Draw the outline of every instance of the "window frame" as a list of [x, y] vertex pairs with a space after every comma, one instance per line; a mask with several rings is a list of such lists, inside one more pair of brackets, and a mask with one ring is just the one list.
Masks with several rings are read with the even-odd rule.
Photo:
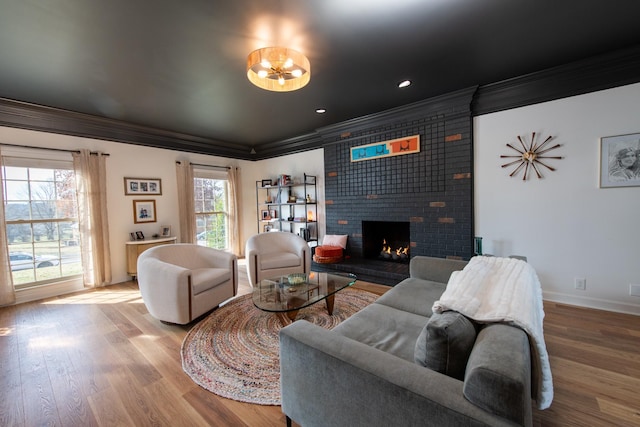
[[[58, 217], [57, 210], [53, 218], [34, 218], [32, 208], [34, 202], [43, 201], [44, 199], [33, 198], [32, 188], [34, 183], [52, 182], [55, 190], [57, 181], [39, 180], [28, 172], [26, 178], [17, 178], [7, 177], [7, 167], [35, 169], [62, 170], [74, 172], [73, 162], [70, 153], [46, 153], [47, 158], [42, 158], [32, 152], [25, 153], [21, 150], [9, 150], [3, 149], [0, 168], [0, 183], [3, 187], [5, 198], [4, 205], [6, 213], [7, 205], [13, 202], [23, 202], [29, 205], [29, 219], [22, 218], [9, 220], [5, 217], [5, 223], [0, 225], [6, 228], [8, 237], [10, 226], [29, 226], [30, 240], [26, 242], [22, 242], [24, 247], [14, 247], [13, 254], [24, 252], [28, 254], [34, 262], [32, 268], [24, 269], [20, 268], [12, 269], [15, 291], [41, 287], [47, 285], [62, 283], [82, 283], [81, 249], [79, 243], [79, 236], [73, 232], [73, 224], [78, 222], [77, 197], [74, 184], [73, 189], [74, 195], [73, 200], [76, 204], [75, 217], [62, 216]], [[53, 245], [40, 245], [40, 241], [34, 232], [34, 228], [44, 224], [55, 224], [55, 239], [45, 241]], [[7, 185], [11, 182], [25, 182], [28, 190], [28, 200], [11, 199], [7, 193]], [[66, 269], [74, 270], [73, 263], [65, 263], [64, 253], [75, 251], [66, 247], [77, 246], [77, 261], [80, 266], [80, 272], [71, 274], [65, 274]], [[37, 267], [39, 263], [47, 262], [53, 263], [49, 268], [56, 267], [55, 277], [39, 278], [45, 272]], [[75, 245], [67, 244], [73, 239], [67, 239], [63, 236], [61, 224], [71, 224], [72, 237], [76, 239]], [[17, 281], [15, 273], [25, 270], [32, 272], [31, 278], [21, 282], [19, 273]], [[56, 191], [54, 199], [46, 200], [53, 201], [70, 201], [59, 198], [60, 194]], [[12, 243], [6, 241], [10, 257], [12, 253]], [[54, 254], [42, 254], [53, 250]]]
[[[229, 199], [229, 180], [226, 172], [208, 169], [204, 169], [194, 168], [193, 174], [194, 180], [194, 212], [196, 227], [196, 234], [194, 237], [197, 244], [221, 250], [228, 251], [230, 246], [229, 232], [230, 226]], [[224, 210], [220, 211], [204, 211], [200, 212], [197, 208], [198, 204], [197, 202], [198, 198], [196, 183], [197, 179], [220, 181], [224, 181]], [[206, 237], [211, 230], [207, 230], [206, 219], [203, 226], [198, 226], [198, 218], [212, 215], [222, 215], [224, 220], [224, 247], [211, 246], [207, 244], [210, 241]], [[198, 238], [201, 233], [205, 233], [203, 239]], [[204, 230], [200, 229], [204, 226]]]

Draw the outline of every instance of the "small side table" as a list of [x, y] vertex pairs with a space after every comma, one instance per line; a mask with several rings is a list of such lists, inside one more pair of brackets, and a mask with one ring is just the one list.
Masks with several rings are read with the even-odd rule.
[[161, 237], [161, 238], [130, 241], [126, 242], [127, 270], [127, 274], [131, 276], [135, 279], [137, 276], [137, 260], [139, 255], [146, 250], [152, 247], [167, 244], [174, 244], [178, 237]]

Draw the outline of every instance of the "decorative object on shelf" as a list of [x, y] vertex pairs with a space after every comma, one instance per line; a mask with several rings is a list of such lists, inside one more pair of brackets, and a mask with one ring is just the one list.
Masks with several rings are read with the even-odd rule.
[[306, 203], [310, 203], [312, 202], [309, 194], [307, 194], [306, 197]]
[[269, 91], [284, 92], [292, 91], [300, 89], [309, 83], [311, 74], [311, 69], [309, 60], [301, 53], [295, 50], [284, 47], [265, 47], [254, 51], [249, 54], [247, 60], [247, 77], [249, 81], [258, 87]]
[[142, 231], [136, 231], [135, 234], [135, 239], [133, 240], [144, 240], [144, 235]]
[[134, 223], [139, 223], [156, 222], [156, 207], [155, 200], [134, 200], [133, 203]]
[[279, 176], [278, 181], [279, 185], [284, 186], [289, 185], [292, 183], [290, 175], [286, 175], [284, 174]]
[[483, 255], [482, 246], [482, 237], [475, 237], [474, 240], [474, 251], [475, 255], [479, 255], [477, 256]]
[[261, 213], [261, 217], [263, 221], [266, 220], [270, 220], [271, 218], [270, 213], [269, 215], [269, 210], [262, 210]]
[[420, 152], [420, 134], [407, 137], [381, 142], [373, 143], [361, 146], [350, 148], [351, 162], [356, 162], [394, 156], [417, 153]]
[[161, 183], [161, 179], [149, 178], [129, 178], [125, 177], [124, 180], [125, 191], [125, 195], [162, 195]]
[[600, 188], [604, 188], [634, 186], [640, 186], [640, 133], [603, 137], [600, 140]]
[[299, 236], [303, 238], [305, 241], [309, 241], [310, 237], [310, 230], [307, 228], [301, 228], [299, 231]]
[[288, 198], [287, 202], [290, 203], [296, 203], [297, 199], [295, 195], [289, 195]]
[[163, 225], [165, 226], [161, 226], [161, 231], [160, 235], [163, 237], [170, 237], [171, 235], [171, 226]]
[[264, 187], [269, 187], [273, 184], [272, 183], [271, 179], [265, 179], [261, 180], [261, 186]]
[[500, 158], [515, 158], [517, 159], [501, 166], [503, 168], [516, 165], [514, 169], [509, 176], [512, 177], [518, 173], [522, 168], [523, 172], [523, 181], [527, 180], [530, 170], [534, 170], [539, 180], [543, 177], [537, 165], [541, 165], [552, 171], [556, 170], [539, 159], [563, 159], [559, 156], [543, 156], [541, 155], [555, 149], [561, 147], [560, 143], [543, 150], [544, 146], [554, 138], [551, 136], [547, 137], [542, 143], [538, 144], [535, 142], [536, 138], [536, 132], [532, 132], [531, 140], [529, 144], [525, 143], [519, 134], [517, 138], [523, 150], [521, 150], [508, 143], [505, 145], [520, 154], [516, 155], [501, 155]]

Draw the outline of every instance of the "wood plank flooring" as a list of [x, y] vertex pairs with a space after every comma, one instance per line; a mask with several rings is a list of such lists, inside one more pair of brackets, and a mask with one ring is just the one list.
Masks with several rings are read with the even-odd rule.
[[[218, 397], [194, 384], [181, 368], [180, 345], [190, 326], [167, 325], [152, 318], [146, 310], [135, 282], [127, 282], [97, 290], [8, 307], [0, 308], [0, 426], [285, 426], [285, 420], [279, 407], [247, 404]], [[545, 411], [534, 411], [534, 426], [640, 426], [640, 317], [581, 308], [546, 302], [545, 334], [554, 380], [555, 398], [551, 408]], [[380, 285], [361, 282], [358, 286], [381, 295], [389, 288]], [[240, 294], [248, 293], [250, 289], [241, 266]]]

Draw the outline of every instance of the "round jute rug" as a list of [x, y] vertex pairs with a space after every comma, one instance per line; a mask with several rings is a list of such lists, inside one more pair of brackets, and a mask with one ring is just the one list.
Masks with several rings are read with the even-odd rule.
[[[254, 307], [250, 295], [243, 295], [220, 307], [190, 330], [183, 341], [181, 350], [183, 370], [200, 386], [220, 396], [244, 402], [266, 405], [280, 405], [279, 331], [283, 326], [276, 314], [264, 312]], [[301, 310], [298, 314], [297, 321], [303, 319], [323, 327], [329, 329], [376, 300], [378, 296], [369, 292], [348, 288], [336, 294], [333, 315], [328, 315], [324, 301]]]

